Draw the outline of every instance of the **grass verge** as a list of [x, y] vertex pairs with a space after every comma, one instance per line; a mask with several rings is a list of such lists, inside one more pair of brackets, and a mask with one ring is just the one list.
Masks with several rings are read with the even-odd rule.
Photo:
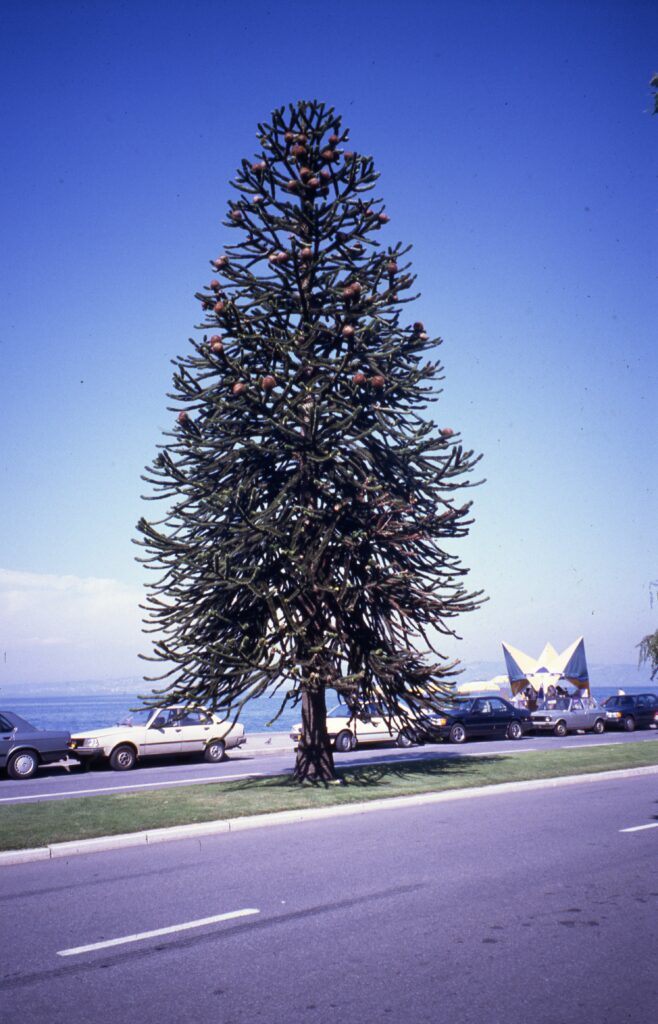
[[171, 790], [132, 792], [128, 794], [85, 797], [23, 805], [6, 805], [0, 808], [0, 850], [31, 848], [51, 843], [272, 812], [326, 806], [519, 781], [551, 778], [658, 764], [658, 745], [657, 741], [519, 754], [410, 760], [338, 771], [345, 785], [325, 788], [298, 787], [286, 775], [214, 784], [192, 785]]

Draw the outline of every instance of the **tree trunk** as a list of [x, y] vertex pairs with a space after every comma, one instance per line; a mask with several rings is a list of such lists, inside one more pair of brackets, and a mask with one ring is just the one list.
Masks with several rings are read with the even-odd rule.
[[302, 690], [302, 737], [297, 748], [297, 756], [294, 777], [298, 782], [329, 783], [336, 779], [332, 750], [326, 726], [326, 709], [324, 688]]

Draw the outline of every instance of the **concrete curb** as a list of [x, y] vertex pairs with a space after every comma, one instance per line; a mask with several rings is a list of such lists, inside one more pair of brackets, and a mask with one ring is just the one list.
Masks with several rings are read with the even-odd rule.
[[[288, 754], [294, 753], [295, 749], [294, 745], [292, 743], [288, 746], [269, 746], [257, 748], [253, 748], [246, 745], [239, 749], [250, 755], [256, 755], [260, 756], [265, 755]], [[229, 751], [227, 756], [229, 756], [236, 751]]]
[[283, 825], [386, 810], [394, 810], [434, 803], [559, 787], [599, 781], [658, 774], [658, 766], [647, 766], [631, 769], [622, 769], [547, 779], [495, 784], [487, 786], [380, 799], [367, 802], [290, 811], [275, 812], [218, 821], [212, 821], [96, 838], [56, 843], [44, 847], [0, 852], [0, 866], [62, 858], [80, 854], [203, 837], [255, 828]]

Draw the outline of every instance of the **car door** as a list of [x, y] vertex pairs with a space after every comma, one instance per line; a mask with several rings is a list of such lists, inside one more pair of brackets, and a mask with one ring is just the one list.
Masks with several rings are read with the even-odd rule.
[[217, 738], [217, 727], [211, 737], [212, 719], [210, 715], [202, 709], [190, 709], [182, 713], [178, 722], [178, 726], [181, 743], [181, 753], [191, 753], [203, 751], [210, 738]]
[[140, 756], [168, 755], [181, 753], [181, 727], [179, 723], [179, 717], [180, 711], [176, 709], [158, 709], [151, 719], [144, 733], [144, 740], [140, 747]]
[[472, 708], [467, 717], [466, 726], [468, 733], [474, 737], [479, 737], [491, 735], [494, 730], [494, 721], [490, 699], [480, 698], [474, 701]]
[[5, 763], [13, 742], [13, 734], [14, 726], [6, 719], [0, 715], [0, 765], [4, 765]]
[[653, 721], [653, 715], [656, 708], [651, 699], [651, 695], [647, 694], [642, 694], [637, 697], [636, 704], [636, 717], [637, 725], [643, 727], [648, 727]]
[[576, 716], [576, 723], [574, 727], [586, 730], [592, 729], [598, 716], [599, 717], [596, 706], [592, 706], [588, 698], [576, 698], [573, 702], [574, 711], [578, 707], [581, 709]]
[[586, 728], [584, 709], [581, 699], [571, 699], [568, 704], [568, 710], [564, 712], [563, 716], [566, 722], [567, 727], [570, 732]]
[[390, 738], [390, 734], [383, 717], [381, 713], [381, 709], [375, 704], [369, 704], [364, 707], [363, 713], [359, 712], [355, 722], [356, 737], [359, 742], [375, 742], [381, 740]]
[[493, 735], [497, 737], [505, 737], [509, 723], [512, 719], [512, 714], [508, 706], [500, 698], [491, 698], [489, 702], [491, 706]]
[[646, 696], [648, 716], [647, 719], [647, 727], [657, 722], [655, 715], [658, 713], [658, 698], [652, 694], [647, 694]]

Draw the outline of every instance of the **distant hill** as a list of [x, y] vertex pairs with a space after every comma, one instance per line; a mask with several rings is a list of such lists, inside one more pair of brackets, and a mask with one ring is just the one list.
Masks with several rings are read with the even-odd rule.
[[[63, 682], [46, 682], [15, 684], [7, 683], [0, 690], [0, 697], [22, 696], [26, 697], [39, 696], [49, 697], [87, 695], [128, 694], [132, 696], [149, 692], [150, 688], [142, 677], [128, 677], [82, 680]], [[652, 683], [648, 667], [639, 668], [634, 664], [594, 664], [589, 666], [591, 683], [593, 687], [644, 688], [658, 692], [658, 679]], [[505, 672], [505, 667], [502, 661], [475, 661], [464, 663], [463, 672], [457, 677], [459, 682], [486, 681]]]
[[122, 678], [80, 680], [63, 682], [7, 683], [0, 689], [0, 695], [29, 697], [38, 696], [50, 697], [65, 696], [76, 696], [81, 694], [94, 695], [104, 695], [113, 693], [134, 695], [148, 691], [149, 687], [141, 677], [120, 677]]

